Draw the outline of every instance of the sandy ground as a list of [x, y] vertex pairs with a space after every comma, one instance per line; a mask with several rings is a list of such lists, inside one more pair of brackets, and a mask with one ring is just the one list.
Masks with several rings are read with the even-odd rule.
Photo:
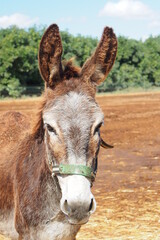
[[[100, 96], [96, 99], [104, 111], [105, 117], [105, 125], [102, 129], [102, 136], [107, 142], [114, 145], [114, 149], [108, 150], [101, 149], [99, 160], [99, 168], [96, 180], [93, 189], [97, 202], [97, 209], [87, 224], [83, 226], [77, 236], [77, 240], [95, 240], [99, 239], [106, 240], [126, 240], [130, 239], [143, 240], [160, 240], [160, 93], [142, 93], [136, 94], [109, 96]], [[16, 110], [24, 113], [32, 119], [35, 115], [35, 110], [38, 106], [40, 100], [35, 98], [23, 100], [5, 101], [0, 101], [0, 116], [7, 110]], [[7, 239], [0, 236], [0, 240]]]

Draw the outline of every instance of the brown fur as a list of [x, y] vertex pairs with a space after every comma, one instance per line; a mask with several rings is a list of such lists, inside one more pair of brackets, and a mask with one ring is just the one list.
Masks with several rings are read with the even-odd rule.
[[[60, 81], [62, 74], [62, 66], [61, 62], [62, 48], [62, 44], [59, 33], [59, 29], [57, 25], [53, 24], [47, 29], [42, 38], [40, 43], [39, 54], [39, 65], [41, 74], [43, 78], [47, 83], [48, 86], [53, 87], [56, 83]], [[54, 78], [54, 83], [53, 81]]]
[[[48, 165], [46, 153], [46, 147], [44, 141], [44, 125], [42, 117], [43, 111], [50, 108], [58, 98], [71, 92], [83, 93], [95, 102], [96, 85], [103, 81], [111, 69], [115, 59], [117, 48], [117, 41], [112, 29], [106, 27], [101, 40], [94, 54], [84, 65], [81, 69], [73, 65], [71, 61], [61, 64], [62, 45], [57, 25], [53, 24], [45, 32], [40, 44], [39, 55], [39, 66], [41, 74], [46, 83], [46, 87], [36, 122], [32, 124], [32, 131], [22, 140], [24, 134], [29, 127], [26, 117], [18, 113], [8, 113], [0, 119], [0, 125], [5, 131], [0, 133], [0, 144], [1, 148], [0, 165], [0, 221], [9, 211], [15, 211], [15, 228], [19, 235], [19, 239], [26, 240], [31, 239], [31, 230], [43, 226], [44, 222], [56, 214], [59, 210], [59, 204], [61, 197], [59, 186], [56, 181], [52, 179], [50, 170]], [[85, 150], [91, 160], [92, 155], [97, 155], [97, 143], [90, 139], [90, 148]], [[60, 163], [66, 154], [65, 148], [61, 145], [57, 145], [57, 152], [53, 152]], [[74, 239], [79, 227], [70, 230], [72, 238], [65, 239]], [[64, 216], [61, 212], [57, 221], [66, 221]], [[70, 132], [74, 136], [74, 130]], [[49, 135], [47, 140], [49, 143]], [[52, 145], [48, 146], [52, 149]], [[32, 236], [34, 239], [38, 238]]]
[[81, 79], [85, 78], [87, 82], [91, 80], [92, 84], [98, 85], [105, 80], [105, 79], [109, 73], [114, 63], [116, 57], [117, 49], [117, 41], [116, 37], [111, 28], [106, 27], [104, 30], [103, 34], [98, 46], [97, 47], [95, 52], [90, 59], [88, 59], [82, 68], [81, 77]]

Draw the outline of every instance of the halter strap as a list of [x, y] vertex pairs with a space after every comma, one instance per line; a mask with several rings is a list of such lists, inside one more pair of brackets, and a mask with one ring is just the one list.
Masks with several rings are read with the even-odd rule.
[[81, 175], [91, 179], [94, 180], [96, 176], [96, 174], [91, 167], [90, 167], [83, 165], [73, 165], [65, 164], [62, 164], [58, 165], [52, 166], [52, 176], [54, 176], [58, 174], [63, 175]]

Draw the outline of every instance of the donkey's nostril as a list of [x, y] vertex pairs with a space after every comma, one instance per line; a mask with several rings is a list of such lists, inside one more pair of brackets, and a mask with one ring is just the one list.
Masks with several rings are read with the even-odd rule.
[[89, 213], [91, 214], [95, 212], [96, 208], [96, 202], [94, 198], [92, 198], [91, 201], [89, 208]]
[[68, 204], [66, 199], [64, 202], [64, 206], [66, 210], [68, 208]]
[[93, 199], [92, 197], [91, 202], [89, 208], [89, 213], [92, 209], [93, 205]]
[[63, 212], [67, 215], [69, 214], [70, 210], [67, 200], [65, 200], [65, 201], [61, 203], [61, 208]]

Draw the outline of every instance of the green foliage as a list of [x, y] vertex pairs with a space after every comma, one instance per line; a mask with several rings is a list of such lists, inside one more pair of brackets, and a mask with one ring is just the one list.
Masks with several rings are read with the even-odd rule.
[[86, 60], [93, 52], [93, 51], [97, 45], [98, 41], [97, 39], [94, 39], [90, 37], [84, 37], [80, 35], [79, 35], [76, 37], [75, 37], [67, 32], [61, 32], [62, 41], [63, 47], [63, 59], [69, 60], [70, 58], [74, 58], [76, 63], [81, 67]]
[[14, 26], [7, 29], [1, 29], [0, 32], [0, 95], [8, 95], [14, 97], [19, 97], [26, 87], [30, 85], [42, 85], [43, 83], [39, 74], [38, 67], [37, 52], [38, 54], [38, 45], [42, 35], [42, 31], [39, 31], [35, 28], [31, 28], [27, 31], [18, 28]]
[[124, 89], [129, 88], [134, 88], [139, 87], [148, 88], [152, 86], [160, 86], [160, 36], [156, 37], [155, 38], [151, 37], [144, 42], [131, 39], [128, 39], [124, 37], [120, 36], [118, 39], [118, 51], [116, 61], [114, 66], [109, 75], [103, 84], [99, 87], [99, 91], [112, 91]]
[[[37, 56], [39, 43], [45, 28], [40, 29], [33, 27], [27, 30], [21, 29], [14, 26], [6, 29], [0, 29], [0, 96], [6, 96], [19, 97], [23, 93], [28, 93], [28, 89], [34, 89], [35, 86], [40, 86], [36, 89], [40, 89], [44, 86], [38, 70], [38, 61]], [[160, 86], [160, 36], [156, 37], [151, 37], [144, 42], [130, 39], [120, 36], [118, 39], [118, 49], [117, 58], [113, 68], [105, 81], [98, 89], [100, 92], [108, 91], [112, 91], [130, 88], [143, 87], [148, 88], [152, 86]], [[94, 50], [99, 40], [89, 37], [84, 37], [80, 35], [76, 36], [71, 35], [67, 31], [63, 31], [61, 34], [63, 46], [63, 54], [62, 59], [67, 59], [74, 58], [76, 63], [81, 67], [89, 56], [90, 57]]]

